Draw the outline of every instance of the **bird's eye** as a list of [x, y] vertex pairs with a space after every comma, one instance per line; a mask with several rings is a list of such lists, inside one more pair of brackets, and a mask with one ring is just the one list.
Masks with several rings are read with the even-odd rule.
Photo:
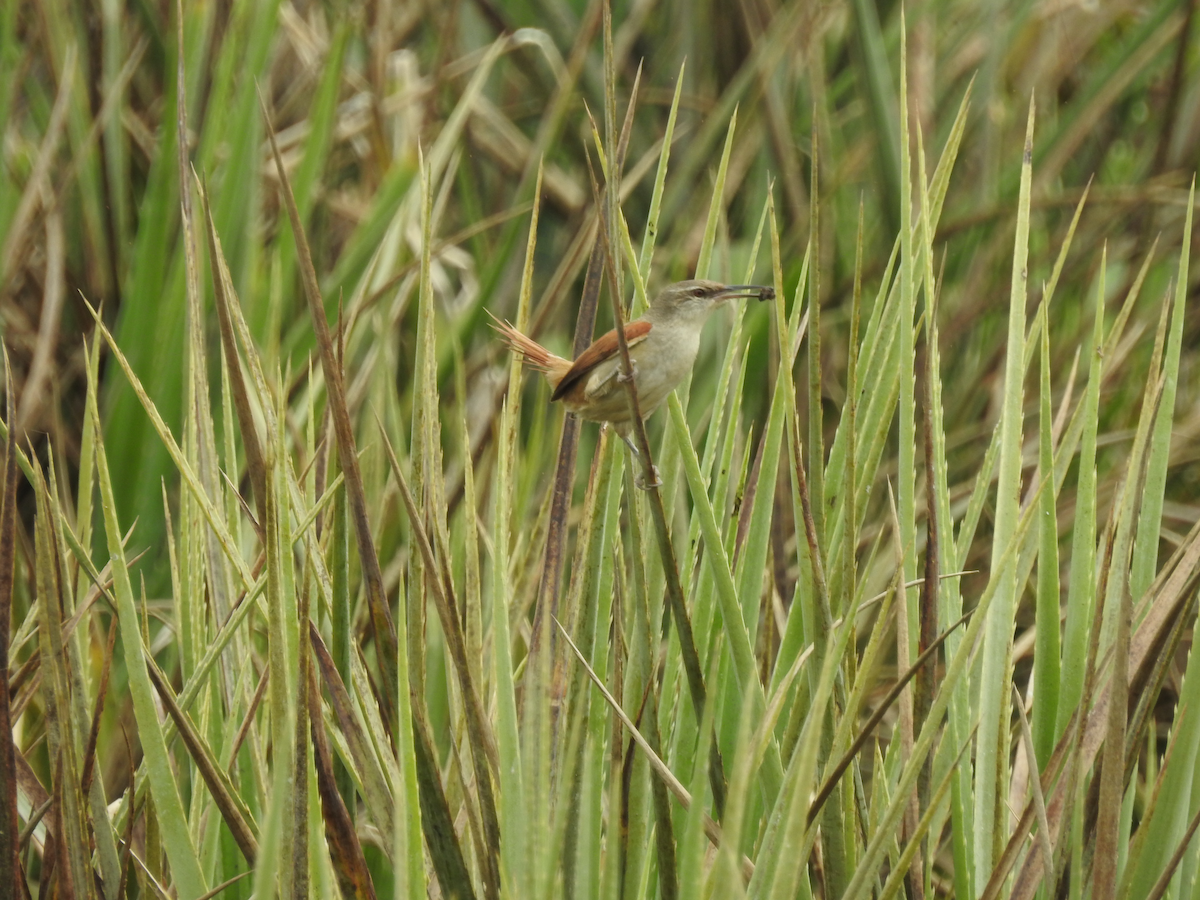
[[705, 289], [702, 287], [694, 287], [690, 292], [691, 296], [695, 298], [702, 298], [705, 294]]

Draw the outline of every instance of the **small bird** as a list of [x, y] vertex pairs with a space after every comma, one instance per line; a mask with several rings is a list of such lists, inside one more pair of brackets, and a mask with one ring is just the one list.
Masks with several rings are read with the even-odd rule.
[[[689, 280], [668, 285], [657, 295], [644, 315], [624, 325], [641, 416], [645, 418], [655, 410], [693, 367], [698, 351], [701, 333], [711, 311], [728, 299], [756, 297], [763, 301], [775, 297], [774, 288], [756, 285], [728, 285], [706, 280]], [[615, 329], [603, 335], [572, 361], [556, 355], [505, 322], [496, 319], [494, 327], [511, 350], [521, 356], [527, 366], [543, 373], [552, 390], [551, 401], [562, 401], [568, 410], [587, 420], [610, 424], [635, 455], [639, 452], [630, 437], [633, 423], [622, 379], [618, 341]]]

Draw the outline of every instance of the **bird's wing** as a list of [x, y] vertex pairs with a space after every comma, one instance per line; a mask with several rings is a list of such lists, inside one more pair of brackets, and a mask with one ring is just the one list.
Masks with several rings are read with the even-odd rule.
[[[551, 400], [559, 400], [577, 383], [594, 370], [596, 366], [618, 355], [619, 347], [615, 328], [594, 341], [573, 363], [553, 392]], [[646, 339], [653, 326], [650, 322], [643, 320], [636, 320], [625, 325], [625, 336], [627, 344], [631, 347]]]

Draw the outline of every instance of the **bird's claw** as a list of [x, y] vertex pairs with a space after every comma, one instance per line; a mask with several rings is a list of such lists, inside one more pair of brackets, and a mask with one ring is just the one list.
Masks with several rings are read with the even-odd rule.
[[[651, 465], [652, 482], [647, 483], [643, 472], [639, 470], [634, 473], [634, 483], [637, 488], [644, 490], [648, 490], [662, 486], [661, 476], [657, 466], [652, 464]], [[635, 459], [640, 459], [641, 454], [631, 437], [627, 435], [622, 435], [621, 437], [628, 447]]]
[[643, 472], [638, 472], [635, 476], [634, 483], [637, 488], [646, 491], [664, 486], [657, 465], [651, 465], [651, 470], [653, 481], [647, 483]]
[[636, 363], [631, 360], [630, 363], [630, 371], [628, 375], [622, 371], [619, 371], [616, 377], [618, 382], [624, 384], [636, 380], [638, 373], [638, 369]]

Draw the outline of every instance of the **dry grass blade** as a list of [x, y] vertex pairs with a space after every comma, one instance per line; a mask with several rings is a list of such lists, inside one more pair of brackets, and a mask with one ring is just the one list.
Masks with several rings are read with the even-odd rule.
[[265, 467], [258, 429], [253, 416], [248, 389], [241, 365], [230, 307], [237, 299], [227, 290], [230, 286], [226, 270], [224, 256], [216, 230], [206, 187], [201, 183], [199, 190], [205, 213], [210, 265], [221, 340], [231, 384], [231, 389], [240, 428], [240, 432], [259, 522], [263, 522], [265, 495]]
[[[1091, 621], [1082, 699], [1079, 706], [1042, 775], [1044, 794], [1052, 782], [1050, 776], [1065, 773], [1058, 783], [1047, 810], [1047, 821], [1054, 834], [1058, 835], [1065, 816], [1074, 804], [1080, 766], [1089, 767], [1100, 744], [1094, 740], [1090, 752], [1085, 744], [1087, 733], [1097, 722], [1103, 720], [1107, 699], [1102, 693], [1099, 701], [1092, 703], [1095, 690], [1096, 652], [1102, 620], [1103, 604], [1096, 602]], [[994, 900], [999, 897], [1011, 869], [1016, 864], [1027, 834], [1036, 820], [1032, 798], [999, 859], [995, 861], [991, 876], [981, 895], [981, 900]], [[1015, 881], [1012, 896], [1021, 900], [1031, 899], [1048, 866], [1054, 862], [1042, 856], [1041, 842], [1031, 848]], [[1111, 563], [1115, 522], [1112, 517], [1106, 529], [1098, 595], [1102, 597]], [[1031, 510], [1034, 502], [1031, 497], [1029, 505]]]
[[231, 769], [243, 744], [256, 718], [257, 712], [266, 693], [269, 682], [269, 668], [264, 666], [256, 688], [247, 705], [243, 720], [231, 742], [227, 757], [230, 761]]
[[[598, 677], [562, 625], [555, 620], [561, 635], [570, 647], [578, 661], [633, 739], [646, 755], [654, 772], [685, 809], [689, 809], [693, 801], [691, 795], [666, 764], [658, 755], [627, 714]], [[704, 820], [704, 830], [713, 846], [718, 849], [721, 845], [721, 828], [705, 813]], [[743, 855], [741, 863], [743, 877], [747, 880], [754, 874], [754, 864]]]
[[45, 820], [48, 831], [54, 832], [58, 828], [57, 817], [49, 814], [53, 799], [42, 784], [23, 753], [16, 751], [15, 762], [16, 773], [14, 783], [30, 803], [31, 808], [37, 811], [37, 816], [31, 815], [24, 831], [20, 833], [19, 847], [23, 845], [29, 840], [39, 821]]
[[110, 675], [113, 651], [117, 629], [117, 618], [114, 616], [110, 624], [108, 640], [105, 650], [99, 687], [97, 691], [90, 729], [84, 751], [82, 782], [84, 794], [88, 793], [95, 770], [95, 762], [96, 748]]
[[[500, 832], [492, 782], [492, 773], [499, 764], [494, 737], [467, 659], [462, 623], [445, 591], [445, 586], [439, 577], [430, 577], [429, 583], [463, 697], [473, 765], [484, 832], [485, 848], [485, 888], [489, 897], [499, 895], [499, 856]], [[401, 493], [415, 540], [428, 571], [434, 574], [440, 570], [416, 504], [382, 423], [377, 421], [389, 462]], [[421, 704], [415, 703], [414, 713], [418, 712]]]
[[[1167, 642], [1177, 620], [1192, 599], [1196, 583], [1200, 580], [1200, 524], [1196, 524], [1152, 589], [1151, 607], [1130, 640], [1129, 671], [1134, 673], [1133, 684], [1145, 683], [1142, 673], [1151, 669]], [[1053, 782], [1051, 778], [1072, 752], [1078, 753], [1078, 761], [1066, 770], [1071, 772], [1074, 765], [1091, 766], [1102, 744], [1109, 701], [1109, 684], [1095, 693], [1096, 700], [1087, 706], [1092, 710], [1081, 732], [1077, 735], [1075, 726], [1069, 727], [1060, 741], [1043, 775], [1044, 790]], [[1017, 846], [1034, 820], [1033, 811], [1029, 806], [997, 867], [983, 898], [996, 897], [1009, 869], [1017, 862]], [[1036, 843], [1025, 860], [1014, 885], [1013, 898], [1031, 898], [1046, 864]], [[1073, 784], [1072, 778], [1060, 781], [1047, 807], [1047, 814], [1052, 833], [1057, 834], [1070, 807], [1067, 795]]]
[[818, 791], [809, 807], [808, 820], [810, 824], [814, 823], [822, 807], [854, 758], [908, 684], [934, 655], [948, 636], [971, 617], [973, 611], [967, 613], [941, 634], [937, 638], [929, 647], [925, 649], [910, 668], [894, 683], [889, 691], [841, 759], [834, 767]]
[[476, 896], [438, 770], [428, 725], [421, 706], [413, 704], [414, 756], [420, 795], [422, 827], [426, 844], [429, 848], [431, 861], [444, 895], [474, 900]]
[[60, 828], [60, 879], [64, 878], [68, 897], [75, 884], [83, 891], [89, 879], [89, 862], [84, 850], [86, 805], [79, 780], [82, 768], [79, 753], [81, 739], [77, 732], [80, 722], [73, 712], [71, 701], [72, 666], [63, 629], [64, 585], [62, 563], [52, 523], [51, 487], [37, 462], [34, 483], [37, 511], [34, 523], [36, 584], [40, 601], [37, 608], [38, 638], [42, 677], [41, 694], [44, 707], [46, 748], [54, 767], [53, 790], [58, 805]]
[[1053, 855], [1044, 796], [1042, 791], [1041, 780], [1037, 772], [1037, 761], [1032, 734], [1021, 696], [1016, 684], [1011, 687], [1015, 707], [1017, 711], [1021, 734], [1022, 745], [1031, 773], [1030, 780], [1031, 796], [1039, 827], [1038, 838], [1041, 850], [1046, 859], [1052, 859]]
[[67, 51], [66, 63], [62, 69], [58, 91], [35, 163], [18, 206], [9, 224], [0, 258], [0, 285], [10, 285], [14, 264], [23, 251], [33, 216], [39, 204], [50, 189], [51, 166], [65, 125], [75, 72], [76, 54], [75, 46], [71, 46]]
[[[298, 636], [298, 665], [296, 691], [297, 712], [293, 726], [293, 785], [307, 785], [310, 765], [310, 721], [314, 712], [320, 710], [320, 693], [314, 686], [315, 674], [312, 661], [311, 642], [304, 640], [302, 628]], [[309, 862], [309, 812], [308, 791], [299, 792], [299, 802], [294, 803], [292, 827], [295, 837], [291, 862], [294, 880], [291, 888], [297, 897], [308, 896], [311, 876]], [[306, 566], [303, 585], [298, 600], [298, 618], [301, 623], [311, 622], [311, 597], [315, 588], [313, 566]]]
[[[471, 667], [466, 657], [466, 646], [461, 621], [444, 590], [445, 585], [439, 577], [429, 579], [434, 599], [460, 683], [467, 711], [469, 732], [473, 730], [472, 745], [476, 755], [493, 766], [497, 765], [495, 742], [476, 687], [471, 677]], [[401, 493], [417, 545], [426, 565], [432, 573], [440, 569], [409, 486], [381, 422], [377, 422], [384, 441], [387, 457]]]
[[315, 700], [309, 704], [309, 717], [318, 789], [329, 850], [338, 882], [345, 896], [374, 900], [376, 895], [354, 824], [338, 789], [333, 772], [332, 757], [320, 710], [319, 691], [316, 681], [316, 667], [310, 665], [308, 669], [309, 693]]
[[910, 868], [918, 856], [922, 841], [928, 832], [934, 818], [946, 798], [951, 786], [955, 767], [960, 764], [962, 758], [968, 748], [975, 733], [973, 728], [933, 795], [930, 799], [920, 819], [916, 824], [911, 834], [906, 835], [908, 840], [880, 895], [880, 900], [890, 900], [900, 892], [905, 883], [906, 877], [914, 874], [918, 881], [924, 881], [921, 872], [911, 873]]
[[328, 692], [332, 710], [347, 744], [365, 804], [387, 839], [391, 842], [391, 810], [392, 796], [379, 762], [374, 758], [370, 740], [356, 714], [352, 697], [337, 671], [332, 658], [312, 621], [308, 625], [309, 638], [314, 651], [314, 658]]
[[198, 898], [198, 900], [209, 900], [218, 896], [234, 885], [253, 874], [251, 871], [247, 870], [217, 885], [205, 894]]
[[240, 795], [228, 776], [218, 764], [206, 743], [181, 707], [166, 677], [149, 652], [145, 652], [149, 674], [160, 699], [171, 718], [234, 839], [248, 862], [253, 865], [258, 853], [257, 839], [250, 819], [250, 811], [242, 806]]
[[[14, 586], [15, 529], [17, 498], [17, 451], [14, 428], [8, 428], [4, 447], [3, 464], [0, 468], [0, 884], [12, 885], [25, 883], [20, 873], [16, 750], [13, 737], [9, 672], [10, 627]], [[12, 377], [7, 351], [4, 351], [6, 409], [5, 422], [14, 423], [15, 406]]]
[[163, 826], [164, 848], [168, 854], [180, 896], [189, 900], [207, 891], [206, 879], [195, 851], [193, 839], [186, 822], [164, 732], [153, 698], [154, 691], [141, 641], [136, 639], [142, 630], [120, 533], [105, 443], [101, 441], [98, 416], [92, 407], [97, 437], [95, 444], [96, 466], [101, 493], [107, 543], [114, 574], [114, 592], [121, 630], [126, 639], [122, 641], [129, 690], [143, 751], [143, 771], [153, 794], [158, 817]]
[[89, 306], [88, 310], [95, 320], [96, 325], [149, 417], [154, 428], [191, 494], [198, 502], [208, 524], [219, 541], [226, 556], [235, 567], [244, 587], [249, 588], [255, 584], [255, 580], [238, 551], [224, 519], [209, 498], [199, 478], [178, 444], [126, 357], [121, 351], [112, 333], [102, 322], [96, 309]]
[[[810, 498], [809, 485], [802, 458], [803, 444], [800, 435], [799, 416], [789, 416], [791, 428], [792, 461], [797, 493], [800, 497], [803, 526], [808, 549], [814, 591], [816, 595], [819, 610], [823, 619], [823, 628], [826, 634], [832, 633], [833, 619], [823, 557], [819, 543], [820, 530], [814, 518], [814, 506]], [[816, 469], [822, 467], [819, 458], [815, 457], [809, 459]], [[751, 508], [752, 502], [744, 502], [743, 509]]]
[[25, 432], [41, 403], [46, 384], [52, 374], [53, 356], [57, 341], [65, 290], [65, 243], [63, 218], [58, 208], [53, 208], [46, 214], [45, 229], [46, 239], [45, 243], [46, 269], [40, 325], [33, 361], [23, 391], [15, 422], [18, 432]]
[[260, 92], [259, 101], [295, 242], [305, 295], [319, 350], [340, 463], [343, 472], [362, 565], [367, 598], [382, 674], [383, 693], [387, 701], [382, 710], [385, 723], [390, 721], [396, 682], [396, 636], [383, 585], [382, 575], [368, 515], [365, 489], [357, 455], [342, 373], [326, 317], [310, 249], [284, 164], [280, 154], [265, 101]]
[[[17, 836], [17, 848], [22, 851], [26, 848], [35, 830], [37, 830], [49, 812], [53, 803], [53, 799], [48, 799], [39, 805], [32, 808], [27, 818], [26, 826]], [[53, 827], [47, 827], [47, 836], [53, 833]], [[53, 826], [53, 816], [49, 825]]]
[[1116, 896], [1118, 875], [1117, 864], [1120, 853], [1119, 817], [1125, 780], [1125, 745], [1129, 688], [1128, 680], [1131, 603], [1127, 591], [1123, 591], [1118, 599], [1117, 622], [1103, 752], [1098, 776], [1099, 786], [1099, 814], [1095, 832], [1094, 863], [1090, 894], [1098, 900], [1109, 900]]

